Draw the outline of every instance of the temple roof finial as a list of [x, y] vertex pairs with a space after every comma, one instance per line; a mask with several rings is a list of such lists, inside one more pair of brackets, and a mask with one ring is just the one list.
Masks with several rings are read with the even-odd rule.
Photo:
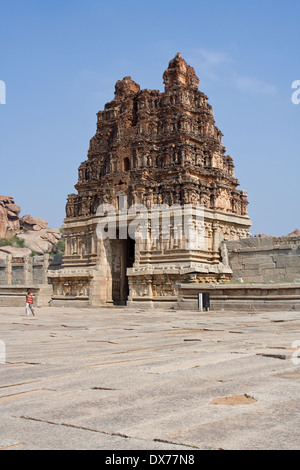
[[180, 85], [186, 86], [190, 88], [198, 88], [199, 80], [197, 76], [193, 67], [189, 66], [183, 58], [181, 52], [177, 52], [175, 56], [169, 63], [168, 69], [164, 73], [163, 78], [166, 90], [174, 87]]

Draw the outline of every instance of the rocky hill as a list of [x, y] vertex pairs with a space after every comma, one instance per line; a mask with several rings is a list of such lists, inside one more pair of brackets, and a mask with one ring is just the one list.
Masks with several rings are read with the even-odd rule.
[[0, 238], [10, 238], [16, 234], [20, 232], [20, 219], [19, 215], [21, 210], [19, 206], [15, 204], [14, 199], [9, 196], [0, 196]]
[[53, 252], [57, 243], [61, 240], [61, 235], [60, 230], [48, 228], [48, 223], [45, 219], [39, 218], [34, 218], [29, 215], [20, 217], [21, 208], [15, 202], [11, 196], [0, 196], [0, 238], [1, 242], [0, 251], [0, 258], [6, 256], [9, 252], [15, 256], [23, 256], [26, 254], [36, 254], [40, 255]]

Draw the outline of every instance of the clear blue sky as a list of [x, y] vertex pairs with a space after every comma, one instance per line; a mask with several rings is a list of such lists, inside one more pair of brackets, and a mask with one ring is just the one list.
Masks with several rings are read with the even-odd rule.
[[170, 60], [179, 50], [187, 62], [194, 67], [200, 81], [199, 89], [208, 95], [218, 126], [224, 135], [223, 141], [236, 166], [235, 173], [240, 182], [240, 187], [248, 192], [249, 212], [253, 225], [251, 232], [284, 235], [300, 227], [299, 213], [300, 189], [300, 106], [292, 103], [292, 82], [300, 79], [299, 55], [300, 33], [300, 0], [149, 0], [0, 0], [0, 80], [5, 81], [7, 89], [6, 104], [0, 106], [0, 194], [13, 196], [22, 209], [22, 213], [47, 219], [50, 227], [60, 227], [63, 223], [67, 194], [74, 192], [79, 164], [86, 159], [89, 141], [96, 131], [96, 113], [113, 99], [115, 82], [128, 74], [143, 88], [163, 90], [162, 76]]

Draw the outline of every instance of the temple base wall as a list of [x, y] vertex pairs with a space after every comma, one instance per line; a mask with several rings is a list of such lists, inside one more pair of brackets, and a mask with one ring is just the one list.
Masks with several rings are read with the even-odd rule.
[[[193, 233], [195, 236], [193, 240], [184, 235], [179, 238], [176, 224], [171, 222], [170, 236], [166, 239], [161, 236], [152, 239], [150, 218], [147, 223], [148, 236], [141, 238], [137, 233], [135, 239], [98, 239], [97, 228], [101, 218], [92, 218], [65, 224], [66, 250], [61, 269], [48, 272], [48, 278], [53, 287], [52, 305], [70, 305], [89, 306], [118, 305], [147, 304], [151, 306], [177, 303], [178, 285], [183, 282], [212, 283], [231, 280], [232, 271], [230, 266], [223, 264], [220, 245], [223, 240], [239, 239], [247, 234], [251, 224], [248, 217], [211, 210], [202, 209], [199, 226], [195, 221], [199, 210], [199, 206], [190, 206], [191, 224], [197, 227]], [[118, 231], [128, 228], [121, 217], [116, 222]]]

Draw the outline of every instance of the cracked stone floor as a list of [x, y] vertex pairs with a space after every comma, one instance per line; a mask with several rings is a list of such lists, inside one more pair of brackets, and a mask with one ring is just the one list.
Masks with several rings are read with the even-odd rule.
[[276, 312], [246, 313], [157, 310], [124, 307], [91, 309], [57, 308], [38, 308], [35, 317], [26, 317], [23, 308], [1, 308], [0, 309], [0, 343], [2, 350], [0, 369], [0, 449], [36, 449], [170, 450], [233, 449], [299, 449], [300, 358], [298, 354], [300, 346], [300, 323], [299, 312]]

